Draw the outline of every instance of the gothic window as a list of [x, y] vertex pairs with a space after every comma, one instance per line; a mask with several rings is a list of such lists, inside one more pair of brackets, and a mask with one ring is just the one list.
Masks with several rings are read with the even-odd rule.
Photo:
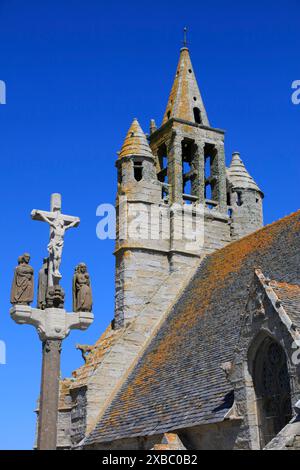
[[143, 176], [143, 163], [138, 161], [135, 161], [134, 164], [134, 177], [136, 181], [141, 181]]
[[194, 108], [193, 109], [195, 123], [200, 124], [202, 124], [201, 113], [200, 109], [196, 107]]
[[292, 418], [291, 395], [289, 376], [286, 357], [284, 350], [280, 345], [270, 338], [266, 338], [261, 345], [255, 357], [253, 375], [254, 386], [256, 395], [260, 441], [262, 448], [276, 436], [281, 430]]

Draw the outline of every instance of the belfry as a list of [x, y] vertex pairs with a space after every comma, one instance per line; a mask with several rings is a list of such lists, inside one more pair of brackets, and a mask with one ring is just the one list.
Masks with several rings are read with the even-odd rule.
[[[236, 239], [262, 227], [262, 204], [263, 194], [249, 174], [241, 161], [238, 167], [236, 152], [230, 167], [226, 170], [224, 143], [225, 131], [211, 126], [191, 62], [189, 50], [186, 45], [181, 50], [173, 84], [161, 126], [157, 128], [155, 122], [151, 120], [149, 140], [147, 139], [137, 120], [133, 121], [117, 159], [118, 178], [117, 207], [120, 208], [120, 200], [126, 196], [127, 214], [156, 212], [165, 222], [160, 224], [160, 236], [154, 240], [149, 236], [155, 222], [145, 217], [141, 222], [144, 236], [134, 240], [128, 235], [121, 240], [120, 235], [121, 229], [117, 229], [116, 258], [116, 291], [115, 326], [122, 326], [139, 314], [144, 304], [171, 272], [176, 270], [183, 275], [197, 263], [201, 257], [218, 249]], [[197, 208], [203, 210], [203, 236], [190, 247], [187, 242], [192, 230]], [[118, 228], [124, 226], [124, 218], [118, 210]], [[182, 237], [177, 235], [179, 226], [182, 225]], [[185, 218], [181, 217], [185, 210]]]

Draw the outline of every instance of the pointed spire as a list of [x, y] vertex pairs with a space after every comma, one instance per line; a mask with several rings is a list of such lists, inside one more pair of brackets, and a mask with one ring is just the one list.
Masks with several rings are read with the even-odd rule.
[[171, 118], [176, 118], [181, 119], [195, 123], [200, 123], [209, 127], [209, 123], [205, 108], [197, 82], [193, 69], [186, 41], [186, 30], [184, 36], [184, 46], [181, 50], [175, 78], [163, 120], [163, 125]]
[[233, 153], [231, 164], [228, 170], [227, 170], [230, 183], [232, 184], [233, 188], [239, 189], [252, 189], [261, 193], [263, 193], [248, 172], [243, 162], [240, 157], [240, 154], [237, 152]]
[[121, 150], [119, 154], [119, 158], [127, 156], [144, 156], [153, 157], [151, 150], [146, 137], [136, 118], [135, 118], [132, 123], [127, 134], [125, 139]]

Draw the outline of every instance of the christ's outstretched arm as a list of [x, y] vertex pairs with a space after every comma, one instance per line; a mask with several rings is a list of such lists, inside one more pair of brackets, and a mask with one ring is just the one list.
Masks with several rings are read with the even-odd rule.
[[37, 214], [41, 216], [40, 217], [46, 222], [49, 223], [50, 226], [54, 228], [56, 228], [55, 225], [51, 219], [50, 219], [43, 214], [44, 213], [40, 211], [36, 211]]
[[77, 217], [74, 221], [67, 225], [65, 225], [65, 230], [69, 230], [67, 229], [74, 227], [80, 223], [80, 219], [78, 218]]

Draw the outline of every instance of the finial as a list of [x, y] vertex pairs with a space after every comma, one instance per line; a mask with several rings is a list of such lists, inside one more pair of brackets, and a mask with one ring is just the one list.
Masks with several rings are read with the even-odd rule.
[[183, 47], [186, 48], [187, 48], [187, 29], [188, 31], [187, 27], [184, 27], [183, 32], [184, 33], [183, 40]]

